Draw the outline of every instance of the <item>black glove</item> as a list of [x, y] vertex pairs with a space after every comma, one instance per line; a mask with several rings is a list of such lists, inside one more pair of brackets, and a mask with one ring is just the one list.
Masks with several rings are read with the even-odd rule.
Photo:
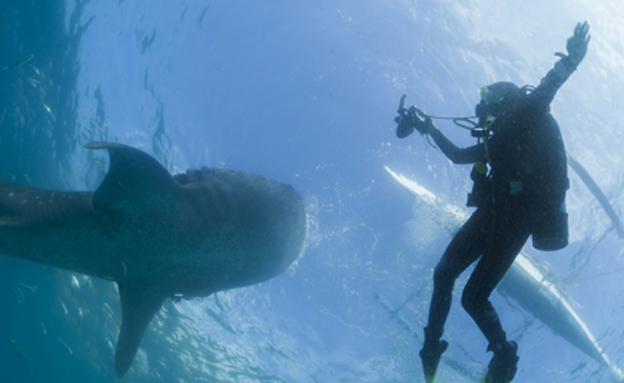
[[590, 39], [588, 23], [586, 21], [582, 23], [578, 23], [575, 28], [573, 36], [568, 39], [567, 42], [566, 49], [569, 55], [566, 55], [560, 52], [555, 53], [555, 55], [560, 57], [563, 59], [555, 65], [559, 74], [566, 77], [578, 66], [585, 56]]
[[568, 53], [569, 58], [577, 67], [583, 59], [587, 51], [589, 40], [590, 42], [590, 37], [588, 34], [589, 26], [586, 20], [584, 23], [578, 23], [575, 28], [574, 35], [567, 40], [567, 44], [566, 48]]

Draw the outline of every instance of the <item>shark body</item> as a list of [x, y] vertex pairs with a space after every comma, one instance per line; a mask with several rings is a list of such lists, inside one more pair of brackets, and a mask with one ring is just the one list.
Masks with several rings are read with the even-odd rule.
[[87, 149], [108, 149], [110, 160], [109, 171], [95, 192], [65, 192], [37, 189], [0, 182], [0, 252], [44, 264], [117, 282], [121, 299], [122, 323], [115, 354], [115, 367], [118, 375], [123, 376], [130, 368], [145, 330], [165, 299], [173, 296], [186, 298], [201, 297], [223, 290], [255, 284], [276, 276], [287, 268], [299, 255], [305, 238], [306, 214], [300, 195], [291, 187], [251, 173], [237, 170], [204, 168], [173, 176], [152, 157], [137, 149], [118, 144], [100, 142], [86, 144]]

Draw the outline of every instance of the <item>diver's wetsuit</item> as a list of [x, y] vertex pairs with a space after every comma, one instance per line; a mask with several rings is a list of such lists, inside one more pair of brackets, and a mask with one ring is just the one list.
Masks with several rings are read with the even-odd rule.
[[492, 195], [475, 211], [450, 242], [434, 273], [434, 289], [431, 304], [425, 342], [434, 342], [441, 338], [444, 325], [450, 309], [454, 281], [468, 266], [481, 257], [463, 292], [462, 305], [477, 324], [491, 345], [507, 340], [496, 312], [489, 301], [489, 296], [511, 265], [531, 233], [534, 223], [546, 209], [557, 208], [563, 204], [568, 183], [565, 150], [558, 125], [549, 112], [549, 106], [559, 88], [565, 81], [574, 68], [564, 75], [555, 69], [550, 70], [538, 87], [530, 93], [517, 97], [494, 122], [492, 126], [493, 135], [484, 143], [462, 149], [458, 148], [434, 128], [429, 133], [446, 156], [454, 163], [463, 164], [483, 161], [486, 155], [491, 168]]

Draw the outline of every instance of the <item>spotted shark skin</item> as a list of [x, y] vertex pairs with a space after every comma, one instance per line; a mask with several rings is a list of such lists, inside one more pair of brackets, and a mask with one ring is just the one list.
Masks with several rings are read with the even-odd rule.
[[173, 296], [186, 298], [203, 297], [219, 291], [256, 284], [276, 276], [286, 269], [301, 252], [306, 233], [306, 214], [300, 195], [290, 186], [241, 170], [204, 168], [173, 176], [153, 158], [140, 150], [124, 145], [102, 142], [85, 143], [86, 148], [107, 150], [110, 157], [109, 171], [95, 192], [68, 192], [37, 189], [0, 181], [0, 253], [116, 282], [119, 288], [122, 312], [122, 322], [115, 355], [115, 368], [118, 376], [123, 376], [131, 366], [145, 330], [165, 299]]

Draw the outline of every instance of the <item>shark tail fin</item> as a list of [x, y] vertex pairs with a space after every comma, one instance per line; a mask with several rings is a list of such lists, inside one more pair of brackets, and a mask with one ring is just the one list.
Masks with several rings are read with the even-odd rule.
[[124, 375], [129, 369], [134, 359], [137, 352], [144, 333], [153, 317], [159, 310], [167, 294], [156, 294], [141, 287], [138, 283], [126, 282], [118, 282], [122, 312], [122, 321], [121, 328], [116, 349], [115, 362], [116, 373], [120, 377]]

